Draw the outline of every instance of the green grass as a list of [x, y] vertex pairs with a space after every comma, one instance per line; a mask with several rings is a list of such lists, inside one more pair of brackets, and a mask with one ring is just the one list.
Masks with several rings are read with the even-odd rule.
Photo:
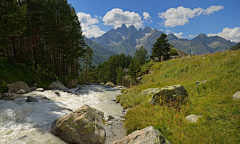
[[[128, 134], [132, 132], [149, 126], [153, 126], [162, 132], [164, 136], [173, 143], [240, 143], [240, 100], [234, 101], [233, 102], [232, 97], [235, 92], [240, 91], [240, 51], [226, 52], [175, 59], [163, 62], [154, 63], [151, 68], [153, 69], [153, 74], [149, 75], [144, 75], [141, 84], [128, 89], [123, 92], [124, 94], [117, 97], [124, 108], [131, 108], [125, 117], [126, 121], [124, 125]], [[151, 105], [147, 102], [150, 96], [140, 96], [141, 91], [148, 88], [163, 87], [177, 84], [182, 84], [188, 92], [188, 97], [187, 104], [181, 106], [180, 111], [172, 107], [156, 105]], [[199, 119], [197, 123], [190, 123], [184, 119], [185, 117], [191, 114], [202, 115], [202, 118]], [[208, 80], [207, 84], [195, 85], [195, 81], [201, 81], [204, 80]]]
[[0, 92], [4, 92], [7, 91], [6, 85], [11, 83], [19, 81], [23, 81], [27, 83], [29, 87], [32, 87], [34, 82], [37, 82], [37, 87], [42, 87], [45, 89], [47, 89], [50, 83], [54, 81], [53, 80], [48, 78], [43, 77], [45, 76], [40, 76], [33, 68], [24, 64], [19, 64], [7, 61], [2, 61], [4, 60], [0, 61]]

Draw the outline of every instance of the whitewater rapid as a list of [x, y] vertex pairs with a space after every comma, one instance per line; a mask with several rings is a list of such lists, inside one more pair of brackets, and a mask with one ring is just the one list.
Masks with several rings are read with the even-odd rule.
[[[113, 116], [117, 116], [121, 115], [123, 110], [120, 104], [116, 104], [112, 99], [116, 99], [116, 96], [121, 94], [120, 90], [113, 88], [106, 88], [100, 85], [84, 85], [80, 91], [76, 92], [76, 94], [63, 92], [56, 90], [47, 90], [43, 92], [35, 91], [22, 95], [18, 98], [13, 101], [8, 101], [0, 100], [0, 144], [66, 144], [62, 140], [55, 136], [50, 133], [51, 124], [54, 120], [67, 114], [79, 108], [85, 104], [104, 112], [104, 117], [109, 115]], [[39, 100], [37, 102], [26, 102], [27, 96], [31, 96]], [[55, 92], [57, 91], [60, 93], [60, 98]], [[70, 90], [74, 92], [78, 89], [75, 88]], [[50, 100], [43, 99], [43, 97], [46, 97]]]

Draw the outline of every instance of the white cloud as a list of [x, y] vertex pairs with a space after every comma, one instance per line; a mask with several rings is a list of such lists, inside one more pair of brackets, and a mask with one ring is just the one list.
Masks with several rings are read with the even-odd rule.
[[137, 28], [143, 27], [143, 20], [142, 22], [141, 17], [138, 13], [127, 11], [122, 11], [124, 10], [117, 8], [112, 9], [111, 11], [107, 12], [107, 13], [103, 18], [104, 25], [111, 25], [115, 27], [113, 28], [121, 27], [122, 24], [126, 24], [127, 27], [133, 25]]
[[197, 36], [198, 35], [194, 35], [188, 34], [190, 35], [188, 36], [193, 38]]
[[170, 30], [166, 30], [167, 33], [172, 32]]
[[219, 36], [224, 38], [233, 42], [240, 42], [240, 27], [236, 27], [232, 29], [228, 27], [227, 27], [222, 30], [223, 31], [216, 34], [213, 34], [209, 33], [208, 36]]
[[218, 11], [224, 8], [224, 7], [220, 5], [218, 6], [211, 6], [204, 10], [203, 13], [204, 15], [208, 15], [215, 12], [216, 11]]
[[[105, 33], [104, 31], [100, 30], [100, 29], [97, 25], [93, 25], [99, 23], [98, 18], [97, 14], [96, 16], [95, 14], [95, 18], [92, 18], [90, 14], [86, 14], [86, 13], [79, 12], [77, 15], [78, 15], [78, 18], [81, 23], [82, 28], [83, 32], [84, 35], [89, 38], [94, 37], [98, 37]], [[100, 16], [99, 18], [101, 18]]]
[[211, 14], [209, 13], [214, 13], [216, 11], [223, 9], [223, 6], [211, 6], [204, 10], [203, 8], [196, 8], [192, 9], [183, 7], [184, 6], [180, 6], [177, 8], [171, 8], [167, 10], [164, 12], [158, 13], [158, 17], [164, 20], [164, 26], [170, 27], [181, 26], [182, 26], [189, 23], [189, 19], [192, 18], [193, 18], [202, 14], [207, 15]]
[[90, 14], [86, 14], [86, 13], [79, 12], [77, 15], [79, 19], [79, 21], [80, 21], [82, 25], [90, 25], [98, 23], [98, 19], [96, 18], [99, 16], [95, 15], [95, 18], [92, 18]]
[[87, 37], [89, 38], [94, 37], [100, 37], [101, 36], [106, 32], [101, 30], [100, 29], [97, 25], [89, 25], [91, 26], [84, 27], [83, 30], [83, 34]]
[[143, 17], [143, 19], [147, 20], [151, 19], [151, 17], [149, 13], [145, 12], [143, 12], [144, 19]]
[[179, 38], [184, 38], [182, 37], [183, 33], [181, 32], [177, 33], [172, 33]]

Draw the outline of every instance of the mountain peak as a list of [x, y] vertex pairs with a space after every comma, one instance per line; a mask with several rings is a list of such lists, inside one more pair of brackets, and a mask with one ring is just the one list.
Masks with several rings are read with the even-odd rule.
[[176, 36], [172, 33], [171, 33], [167, 35], [167, 38], [170, 40], [178, 40], [178, 37]]
[[125, 24], [123, 23], [121, 27], [121, 29], [126, 29], [127, 28]]
[[143, 31], [145, 33], [151, 33], [153, 30], [148, 26], [144, 28]]

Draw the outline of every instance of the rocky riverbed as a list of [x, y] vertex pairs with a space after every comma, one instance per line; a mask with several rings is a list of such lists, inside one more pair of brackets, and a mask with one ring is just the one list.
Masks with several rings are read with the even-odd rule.
[[[83, 86], [74, 88], [67, 92], [60, 90], [36, 90], [23, 94], [14, 94], [14, 100], [10, 101], [0, 100], [0, 143], [22, 143], [26, 144], [39, 143], [47, 143], [52, 144], [59, 143], [65, 143], [64, 141], [50, 133], [51, 124], [54, 120], [67, 114], [73, 111], [86, 104], [100, 111], [104, 112], [105, 122], [106, 135], [106, 139], [105, 144], [111, 144], [115, 139], [120, 139], [125, 136], [126, 132], [122, 127], [124, 121], [123, 117], [126, 112], [122, 109], [121, 105], [115, 102], [116, 96], [121, 94], [119, 87], [111, 88], [107, 88], [101, 85], [85, 85]], [[30, 96], [36, 100], [35, 102], [27, 102]]]

